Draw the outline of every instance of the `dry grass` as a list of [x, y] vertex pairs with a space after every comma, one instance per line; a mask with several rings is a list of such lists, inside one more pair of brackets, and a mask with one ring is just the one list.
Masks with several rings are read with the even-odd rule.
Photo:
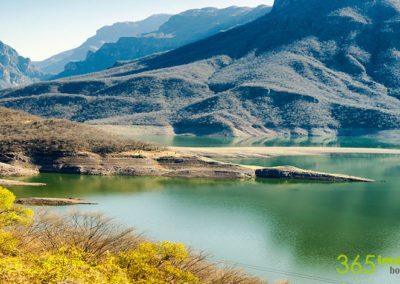
[[102, 257], [107, 252], [116, 253], [128, 250], [135, 247], [143, 238], [139, 235], [134, 234], [133, 229], [126, 229], [118, 225], [111, 219], [107, 218], [100, 214], [90, 213], [91, 214], [74, 212], [66, 216], [63, 216], [43, 211], [37, 214], [34, 224], [26, 230], [19, 230], [18, 236], [22, 242], [23, 246], [28, 247], [32, 251], [41, 252], [39, 251], [55, 250], [63, 246], [80, 248], [84, 252], [91, 254], [96, 257]]
[[28, 156], [43, 155], [51, 155], [63, 153], [75, 153], [85, 151], [100, 154], [104, 154], [136, 150], [154, 151], [160, 148], [158, 146], [112, 135], [90, 126], [72, 122], [66, 120], [52, 119], [46, 120], [20, 112], [2, 108], [0, 108], [0, 153], [20, 153]]
[[[27, 228], [23, 227], [15, 230], [14, 235], [20, 242], [19, 249], [22, 251], [28, 251], [31, 253], [38, 254], [49, 251], [56, 250], [62, 247], [77, 247], [95, 259], [100, 259], [107, 256], [109, 253], [116, 254], [129, 251], [137, 248], [139, 244], [148, 241], [142, 236], [135, 233], [133, 229], [127, 229], [118, 225], [111, 219], [96, 213], [84, 213], [74, 212], [63, 216], [52, 213], [44, 212], [37, 214], [33, 225]], [[189, 271], [199, 279], [200, 283], [213, 284], [260, 284], [265, 282], [253, 277], [247, 275], [241, 271], [234, 269], [222, 269], [213, 264], [208, 263], [204, 254], [197, 254], [191, 253], [190, 257], [177, 264], [179, 268], [185, 271]]]

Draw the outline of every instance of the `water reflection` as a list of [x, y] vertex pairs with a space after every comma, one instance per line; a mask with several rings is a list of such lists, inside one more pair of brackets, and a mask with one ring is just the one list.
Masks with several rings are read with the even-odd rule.
[[128, 136], [135, 139], [159, 144], [167, 146], [198, 147], [237, 147], [244, 146], [248, 147], [252, 146], [256, 147], [269, 146], [278, 146], [282, 147], [289, 146], [301, 146], [306, 147], [310, 146], [329, 147], [342, 147], [385, 148], [400, 148], [400, 133], [396, 131], [387, 131], [372, 135], [361, 136], [321, 137], [300, 137], [296, 138], [286, 137], [264, 138], [250, 137], [251, 138], [229, 137], [202, 137], [180, 136], [142, 135], [138, 136], [133, 133], [131, 135], [124, 133]]
[[[196, 249], [209, 251], [218, 259], [255, 265], [356, 283], [398, 283], [382, 268], [376, 275], [363, 278], [339, 277], [335, 271], [337, 254], [346, 253], [350, 256], [372, 254], [400, 257], [400, 205], [400, 157], [387, 155], [333, 155], [313, 157], [279, 157], [267, 159], [255, 159], [235, 160], [235, 162], [267, 166], [288, 164], [308, 169], [356, 175], [383, 181], [375, 183], [326, 183], [292, 182], [268, 180], [246, 181], [163, 178], [96, 177], [44, 174], [29, 180], [49, 183], [46, 188], [18, 188], [13, 189], [18, 196], [83, 197], [100, 203], [98, 207], [79, 207], [83, 210], [100, 210], [128, 225], [134, 226], [154, 239], [180, 241], [190, 245]], [[256, 274], [270, 279], [283, 278], [268, 272], [250, 270]], [[296, 283], [321, 283], [298, 279]]]

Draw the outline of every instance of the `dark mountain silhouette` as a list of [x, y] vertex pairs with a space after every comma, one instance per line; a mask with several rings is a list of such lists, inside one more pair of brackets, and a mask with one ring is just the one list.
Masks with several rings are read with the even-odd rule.
[[38, 84], [27, 87], [0, 92], [0, 104], [7, 107], [16, 108], [47, 117], [61, 117], [98, 124], [171, 125], [177, 134], [265, 135], [274, 132], [301, 135], [309, 135], [357, 133], [400, 128], [400, 0], [277, 0], [271, 13], [253, 22], [163, 54], [148, 57], [101, 72], [85, 76]]
[[44, 75], [37, 71], [31, 63], [30, 59], [22, 57], [18, 54], [16, 50], [5, 44], [0, 41], [0, 89], [18, 86], [21, 85], [26, 85], [38, 80]]
[[66, 64], [73, 61], [79, 61], [85, 59], [88, 52], [95, 52], [106, 43], [110, 43], [118, 41], [122, 37], [131, 37], [156, 30], [170, 18], [170, 15], [164, 14], [159, 14], [148, 17], [144, 20], [135, 22], [119, 22], [109, 26], [105, 26], [98, 30], [94, 36], [86, 40], [83, 44], [76, 48], [61, 53], [39, 62], [34, 62], [36, 67], [44, 72], [51, 74], [57, 74], [63, 71]]
[[220, 32], [252, 21], [268, 13], [272, 8], [262, 5], [255, 8], [239, 7], [231, 7], [223, 9], [209, 8], [190, 10], [184, 12], [173, 16], [157, 30], [153, 32], [133, 37], [122, 37], [117, 42], [105, 44], [98, 50], [88, 54], [85, 60], [77, 62], [71, 62], [65, 66], [65, 70], [53, 78], [59, 78], [90, 73], [106, 69], [114, 66], [117, 61], [124, 61], [131, 60], [155, 53], [171, 50], [189, 43], [202, 39]]

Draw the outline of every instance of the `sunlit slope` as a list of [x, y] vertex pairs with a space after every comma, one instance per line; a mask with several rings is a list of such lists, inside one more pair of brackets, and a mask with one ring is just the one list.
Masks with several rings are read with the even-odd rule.
[[400, 21], [399, 1], [345, 0], [295, 0], [289, 1], [277, 0], [271, 13], [251, 23], [167, 53], [143, 59], [102, 72], [80, 77], [32, 85], [26, 88], [3, 91], [0, 95], [0, 105], [16, 108], [47, 117], [61, 117], [79, 121], [103, 124], [172, 125], [177, 134], [265, 135], [274, 132], [307, 135], [354, 133], [400, 128]]

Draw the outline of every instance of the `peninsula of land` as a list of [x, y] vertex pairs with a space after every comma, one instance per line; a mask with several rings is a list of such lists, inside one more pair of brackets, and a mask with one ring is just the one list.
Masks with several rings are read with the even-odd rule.
[[[378, 149], [312, 148], [277, 148], [273, 147], [257, 148], [190, 148], [164, 147], [137, 141], [104, 132], [91, 126], [58, 119], [44, 119], [17, 111], [0, 108], [0, 114], [8, 119], [0, 121], [0, 177], [15, 176], [32, 176], [40, 172], [91, 175], [115, 175], [202, 178], [249, 179], [261, 178], [296, 179], [343, 182], [372, 182], [370, 179], [337, 174], [323, 173], [304, 170], [288, 166], [284, 167], [268, 168], [252, 167], [218, 161], [218, 158], [267, 157], [281, 155], [308, 155], [338, 153], [377, 153], [400, 154], [400, 150]], [[2, 185], [13, 185], [12, 182], [3, 180]]]

